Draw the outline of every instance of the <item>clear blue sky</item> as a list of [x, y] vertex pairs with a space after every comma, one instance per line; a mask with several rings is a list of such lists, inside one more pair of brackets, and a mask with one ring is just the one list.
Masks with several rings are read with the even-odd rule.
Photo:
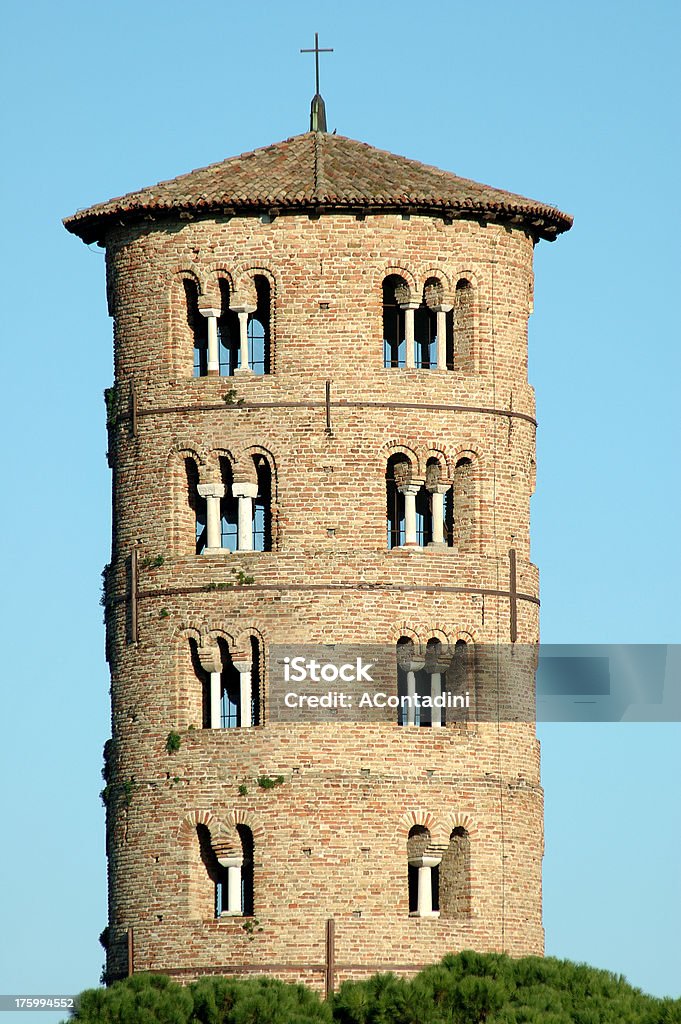
[[[297, 53], [318, 32], [337, 52], [323, 59], [322, 84], [332, 130], [478, 180], [557, 204], [575, 215], [575, 228], [555, 244], [539, 244], [530, 364], [540, 420], [538, 490], [533, 502], [533, 555], [542, 571], [542, 636], [552, 642], [680, 642], [679, 444], [678, 205], [679, 10], [678, 2], [456, 3], [424, 8], [403, 2], [211, 4], [155, 0], [29, 2], [8, 6], [3, 15], [2, 338], [5, 388], [1, 405], [4, 499], [0, 506], [3, 581], [0, 905], [0, 992], [71, 992], [97, 983], [103, 956], [96, 938], [106, 922], [104, 820], [99, 798], [102, 742], [108, 737], [108, 690], [98, 580], [109, 550], [109, 490], [102, 390], [112, 382], [112, 337], [105, 305], [103, 259], [64, 231], [59, 220], [75, 209], [306, 130], [313, 80], [312, 60]], [[614, 969], [651, 993], [681, 995], [678, 967], [680, 725], [541, 726], [546, 807], [545, 914], [547, 952]]]

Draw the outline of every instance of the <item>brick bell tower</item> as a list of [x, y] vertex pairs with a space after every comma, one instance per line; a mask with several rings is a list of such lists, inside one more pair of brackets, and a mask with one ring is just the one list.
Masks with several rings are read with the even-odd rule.
[[[572, 219], [554, 208], [326, 132], [318, 116], [312, 131], [78, 212], [64, 223], [70, 232], [106, 247], [109, 311], [114, 320], [115, 382], [107, 395], [108, 454], [113, 474], [113, 557], [104, 574], [108, 658], [112, 681], [112, 737], [105, 749], [109, 907], [108, 980], [136, 971], [161, 971], [184, 980], [208, 973], [265, 973], [323, 988], [380, 970], [408, 973], [461, 948], [541, 955], [542, 795], [534, 721], [476, 714], [477, 669], [484, 651], [538, 640], [538, 573], [530, 558], [529, 513], [535, 466], [534, 394], [527, 380], [527, 321], [532, 308], [534, 244], [569, 229]], [[273, 645], [381, 644], [396, 654], [393, 693], [401, 699], [464, 689], [474, 696], [465, 713], [404, 703], [385, 721], [282, 720], [273, 713], [270, 685]], [[531, 702], [534, 674], [528, 661], [520, 675]]]

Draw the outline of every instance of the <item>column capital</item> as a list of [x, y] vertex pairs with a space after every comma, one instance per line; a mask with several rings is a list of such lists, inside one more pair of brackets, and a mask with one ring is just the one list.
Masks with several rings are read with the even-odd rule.
[[232, 495], [235, 497], [243, 497], [256, 498], [258, 493], [258, 484], [249, 482], [234, 482], [232, 486]]
[[436, 312], [440, 312], [445, 313], [450, 312], [453, 308], [453, 304], [449, 303], [441, 303], [430, 307]]
[[442, 859], [442, 855], [423, 855], [422, 857], [410, 858], [408, 862], [410, 866], [421, 868], [422, 867], [432, 868], [438, 866]]
[[230, 304], [230, 311], [235, 312], [240, 316], [245, 315], [249, 315], [256, 311], [257, 307], [250, 304], [244, 303], [235, 305]]
[[226, 857], [219, 857], [217, 858], [220, 865], [225, 868], [241, 868], [243, 865], [243, 856], [230, 856]]
[[408, 310], [414, 310], [419, 308], [421, 304], [420, 301], [410, 301], [403, 303], [399, 303], [400, 309], [407, 311]]
[[221, 483], [216, 482], [212, 483], [199, 483], [197, 486], [197, 491], [200, 497], [205, 498], [223, 498], [225, 494], [225, 486]]
[[203, 316], [207, 318], [212, 317], [221, 317], [222, 312], [220, 307], [216, 307], [210, 304], [204, 305], [199, 304], [199, 313]]
[[252, 671], [252, 664], [251, 660], [241, 659], [236, 659], [232, 658], [232, 664], [236, 670], [240, 673], [247, 673]]
[[204, 671], [211, 674], [216, 673], [221, 673], [222, 669], [222, 661], [220, 649], [217, 643], [199, 646], [197, 650], [200, 663]]
[[449, 483], [440, 483], [430, 484], [426, 483], [426, 488], [429, 492], [439, 494], [444, 494], [453, 486]]
[[423, 485], [424, 481], [423, 479], [413, 479], [407, 483], [398, 485], [398, 490], [404, 494], [417, 494]]

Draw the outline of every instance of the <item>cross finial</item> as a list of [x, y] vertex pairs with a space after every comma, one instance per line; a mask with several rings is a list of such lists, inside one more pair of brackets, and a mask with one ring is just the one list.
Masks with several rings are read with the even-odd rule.
[[315, 95], [312, 102], [310, 124], [310, 131], [326, 131], [326, 119], [324, 102], [320, 94], [319, 77], [319, 53], [334, 52], [332, 48], [319, 48], [319, 42], [318, 33], [315, 31], [315, 43], [314, 48], [300, 49], [301, 53], [315, 53]]

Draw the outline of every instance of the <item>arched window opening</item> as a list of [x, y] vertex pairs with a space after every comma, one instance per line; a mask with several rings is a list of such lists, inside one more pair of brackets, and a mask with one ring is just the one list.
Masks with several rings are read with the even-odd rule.
[[257, 637], [251, 636], [250, 640], [251, 658], [251, 716], [253, 725], [257, 725], [261, 724], [262, 692], [262, 682], [261, 647], [260, 642]]
[[450, 694], [449, 721], [463, 723], [468, 721], [471, 707], [474, 707], [475, 691], [475, 681], [473, 669], [473, 653], [472, 646], [460, 638], [454, 645], [454, 650], [447, 675], [447, 688]]
[[268, 551], [272, 549], [271, 521], [272, 487], [272, 477], [270, 464], [265, 456], [257, 455], [254, 459], [257, 477], [257, 493], [253, 503], [253, 519], [252, 523], [253, 539], [253, 551]]
[[451, 546], [453, 542], [452, 523], [452, 493], [451, 486], [443, 478], [442, 468], [437, 458], [431, 457], [427, 461], [425, 486], [429, 502], [429, 535], [425, 543], [436, 546]]
[[400, 299], [404, 302], [409, 290], [405, 280], [397, 275], [390, 275], [384, 279], [382, 288], [383, 302], [383, 327], [384, 367], [389, 368], [400, 368], [406, 366], [406, 353], [405, 312], [400, 305]]
[[187, 457], [184, 461], [188, 503], [194, 514], [195, 520], [195, 548], [196, 554], [200, 554], [207, 545], [207, 506], [206, 499], [199, 494], [199, 474], [197, 465], [192, 458]]
[[460, 279], [457, 283], [455, 292], [454, 323], [453, 369], [463, 372], [472, 372], [474, 368], [474, 315], [473, 288], [471, 282], [465, 279]]
[[442, 856], [440, 886], [441, 913], [443, 917], [458, 918], [471, 916], [471, 884], [470, 839], [469, 834], [463, 826], [457, 826], [451, 831], [448, 848]]
[[412, 640], [407, 637], [401, 637], [396, 644], [398, 711], [398, 725], [403, 726], [430, 726], [432, 722], [432, 709], [428, 700], [424, 705], [424, 698], [430, 698], [430, 676], [425, 670], [425, 659], [417, 650]]
[[457, 461], [454, 472], [453, 495], [453, 542], [459, 551], [464, 552], [472, 550], [474, 545], [475, 531], [475, 483], [474, 468], [471, 458], [463, 457]]
[[204, 669], [199, 658], [198, 645], [194, 638], [189, 638], [189, 644], [191, 665], [194, 677], [200, 689], [201, 699], [201, 722], [202, 728], [210, 728], [210, 673]]
[[206, 376], [208, 369], [208, 333], [206, 321], [199, 311], [198, 302], [198, 287], [194, 279], [183, 279], [183, 285], [185, 296], [187, 315], [187, 323], [193, 339], [193, 377]]
[[437, 368], [437, 314], [425, 303], [414, 311], [414, 328], [415, 362], [416, 368], [423, 369]]
[[217, 646], [213, 644], [199, 651], [195, 644], [191, 648], [194, 671], [201, 683], [203, 696], [203, 727], [213, 729], [249, 728], [260, 723], [261, 691], [261, 653], [256, 641], [249, 641], [245, 649], [233, 654], [224, 640], [219, 638]]
[[219, 702], [219, 714], [215, 717], [215, 708], [212, 715], [213, 727], [215, 727], [215, 718], [218, 717], [220, 729], [226, 729], [239, 728], [242, 724], [242, 707], [241, 702], [242, 674], [234, 664], [225, 642], [220, 639], [219, 644], [222, 657], [221, 671], [217, 680], [212, 677], [216, 674], [211, 673], [211, 681], [214, 692], [217, 684], [218, 693], [212, 692], [212, 701], [214, 705], [217, 695]]
[[238, 501], [233, 494], [233, 477], [231, 464], [228, 458], [222, 456], [219, 460], [221, 478], [224, 489], [224, 494], [220, 501], [220, 546], [232, 552], [236, 551], [238, 547]]
[[399, 453], [390, 457], [387, 464], [386, 477], [387, 505], [387, 537], [388, 549], [404, 545], [406, 537], [405, 500], [403, 488], [411, 480], [411, 464], [405, 455]]
[[425, 826], [415, 825], [410, 830], [407, 841], [409, 915], [417, 917], [439, 917], [439, 872], [440, 856], [429, 848], [431, 844], [430, 832]]
[[221, 314], [217, 324], [219, 373], [222, 376], [232, 376], [238, 364], [239, 344], [239, 322], [238, 315], [230, 309], [230, 295], [228, 282], [222, 277], [219, 282], [221, 301]]
[[416, 541], [419, 546], [424, 547], [430, 543], [433, 538], [432, 525], [432, 515], [431, 496], [425, 488], [421, 487], [416, 496]]
[[247, 326], [249, 367], [255, 374], [267, 374], [271, 373], [270, 360], [271, 289], [269, 280], [264, 275], [255, 275], [254, 279], [257, 301], [256, 310], [249, 314]]

